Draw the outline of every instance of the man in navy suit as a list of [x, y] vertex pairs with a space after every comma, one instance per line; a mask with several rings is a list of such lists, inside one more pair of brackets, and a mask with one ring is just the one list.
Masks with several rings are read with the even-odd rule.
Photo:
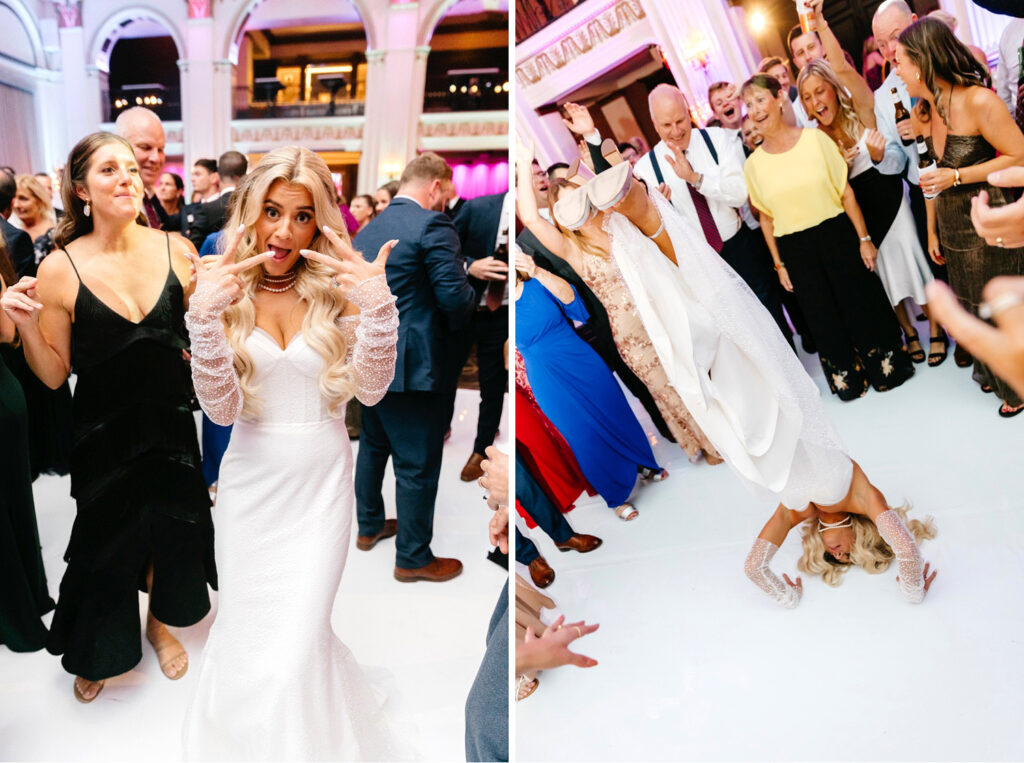
[[508, 335], [508, 218], [510, 193], [500, 193], [473, 198], [464, 204], [453, 220], [468, 267], [469, 281], [477, 296], [476, 307], [469, 325], [463, 331], [453, 332], [451, 345], [449, 422], [454, 409], [454, 399], [459, 376], [474, 343], [477, 347], [478, 382], [481, 396], [476, 435], [472, 452], [461, 474], [462, 482], [476, 481], [483, 473], [481, 466], [486, 448], [493, 444], [500, 422], [507, 385], [504, 348]]
[[[386, 241], [398, 239], [385, 265], [388, 284], [397, 301], [399, 325], [395, 376], [387, 394], [375, 407], [362, 407], [362, 426], [355, 474], [359, 550], [369, 550], [380, 540], [397, 534], [395, 578], [403, 583], [419, 580], [444, 581], [454, 578], [463, 570], [460, 560], [433, 557], [430, 546], [444, 435], [447, 426], [443, 359], [449, 321], [465, 322], [477, 299], [467, 279], [457, 234], [449, 218], [441, 210], [449, 190], [453, 171], [439, 155], [428, 151], [412, 160], [403, 171], [397, 195], [383, 212], [373, 219], [354, 241], [354, 246], [371, 260]], [[382, 485], [388, 458], [393, 458], [398, 519], [385, 521]]]

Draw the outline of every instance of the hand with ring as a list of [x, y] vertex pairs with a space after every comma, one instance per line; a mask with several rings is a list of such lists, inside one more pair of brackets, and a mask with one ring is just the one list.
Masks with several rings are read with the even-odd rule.
[[[977, 233], [989, 244], [1004, 248], [1014, 248], [1024, 246], [1024, 197], [1012, 203], [1001, 206], [990, 206], [990, 196], [987, 190], [983, 190], [971, 200], [971, 219]], [[990, 184], [997, 187], [1015, 187], [1024, 186], [1024, 167], [1013, 167], [990, 173], [987, 179]]]
[[1024, 396], [1024, 276], [1001, 276], [991, 280], [983, 289], [983, 302], [979, 311], [983, 317], [995, 322], [993, 326], [967, 312], [948, 286], [936, 280], [926, 287], [929, 307], [934, 318], [947, 328], [950, 334], [976, 358], [990, 367], [993, 373], [1008, 382], [1018, 394]]
[[952, 187], [955, 180], [955, 173], [953, 169], [945, 167], [941, 167], [925, 173], [920, 176], [919, 184], [922, 190], [930, 194], [940, 193], [945, 190]]
[[531, 670], [548, 669], [570, 664], [580, 667], [592, 667], [598, 665], [597, 661], [589, 657], [570, 651], [569, 645], [577, 639], [594, 632], [599, 628], [598, 624], [588, 625], [583, 621], [564, 625], [565, 616], [561, 615], [547, 627], [540, 637], [536, 636], [532, 628], [528, 626], [523, 643], [516, 648], [516, 672], [521, 673]]

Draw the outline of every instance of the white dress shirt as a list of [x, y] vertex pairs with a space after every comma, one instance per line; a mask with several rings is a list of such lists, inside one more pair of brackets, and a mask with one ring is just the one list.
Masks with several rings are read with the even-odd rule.
[[903, 170], [904, 166], [908, 166], [907, 181], [913, 185], [919, 185], [919, 158], [916, 143], [909, 146], [903, 145], [896, 126], [895, 117], [895, 108], [890, 91], [895, 87], [903, 104], [909, 112], [912, 103], [902, 79], [892, 70], [875, 93], [874, 111], [876, 118], [878, 131], [886, 138], [886, 147], [882, 160], [874, 165], [881, 174], [900, 174]]
[[[698, 191], [705, 197], [722, 239], [726, 241], [734, 236], [742, 223], [737, 211], [747, 200], [747, 189], [743, 171], [744, 157], [741, 143], [721, 128], [705, 128], [718, 154], [717, 165], [697, 127], [693, 128], [688, 147], [684, 152], [694, 171], [704, 175]], [[668, 160], [672, 152], [663, 140], [653, 148], [665, 182], [671, 190], [671, 203], [699, 230], [703, 230], [685, 181], [676, 174]], [[657, 188], [658, 184], [649, 153], [643, 156], [634, 166], [633, 174], [646, 182], [651, 189]]]
[[1008, 24], [1000, 38], [999, 49], [999, 59], [994, 83], [996, 93], [1007, 105], [1011, 114], [1015, 114], [1018, 83], [1020, 74], [1018, 52], [1024, 41], [1024, 19], [1014, 19]]

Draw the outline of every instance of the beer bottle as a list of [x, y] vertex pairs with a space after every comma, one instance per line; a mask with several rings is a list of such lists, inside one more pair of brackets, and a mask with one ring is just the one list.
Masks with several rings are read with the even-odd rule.
[[805, 34], [816, 30], [816, 23], [813, 12], [808, 9], [805, 0], [795, 0], [795, 4], [801, 28], [802, 33]]
[[[898, 129], [902, 121], [910, 120], [910, 114], [900, 98], [896, 88], [892, 88], [891, 93], [893, 101], [895, 113], [895, 121]], [[903, 146], [909, 146], [914, 144], [913, 138], [901, 138]]]
[[[922, 175], [933, 170], [937, 169], [937, 163], [931, 156], [928, 148], [923, 136], [918, 135], [916, 139], [918, 154], [919, 152], [919, 174]], [[933, 199], [937, 197], [938, 193], [929, 193], [922, 185], [922, 190], [923, 194], [926, 199]]]

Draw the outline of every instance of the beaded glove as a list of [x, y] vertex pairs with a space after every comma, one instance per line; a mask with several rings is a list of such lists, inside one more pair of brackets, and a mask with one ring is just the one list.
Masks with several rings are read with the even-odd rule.
[[901, 517], [894, 511], [890, 509], [879, 515], [875, 523], [881, 537], [893, 550], [898, 564], [899, 584], [904, 598], [911, 603], [922, 603], [925, 594], [923, 570], [924, 564], [915, 540]]
[[346, 295], [348, 300], [360, 308], [360, 314], [339, 318], [338, 324], [345, 336], [348, 348], [348, 358], [355, 371], [357, 384], [355, 396], [363, 405], [372, 406], [382, 399], [393, 381], [395, 370], [399, 321], [395, 298], [390, 291], [384, 274], [360, 282]]
[[769, 564], [780, 547], [762, 538], [757, 538], [745, 561], [744, 570], [748, 578], [763, 591], [771, 597], [782, 606], [790, 609], [794, 608], [799, 604], [801, 596], [801, 589], [788, 585], [771, 570]]

